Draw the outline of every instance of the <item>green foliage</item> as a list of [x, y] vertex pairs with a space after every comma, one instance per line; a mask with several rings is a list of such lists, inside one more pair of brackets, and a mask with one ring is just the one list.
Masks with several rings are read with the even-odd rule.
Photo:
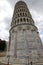
[[0, 40], [0, 50], [1, 52], [6, 50], [6, 41], [4, 41]]

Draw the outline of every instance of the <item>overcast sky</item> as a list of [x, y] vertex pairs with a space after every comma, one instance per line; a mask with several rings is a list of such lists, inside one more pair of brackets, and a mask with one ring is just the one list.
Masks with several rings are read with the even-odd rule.
[[[9, 32], [10, 26], [12, 19], [14, 7], [16, 2], [20, 0], [0, 0], [0, 39], [3, 39], [8, 41], [9, 39]], [[35, 24], [38, 28], [39, 34], [41, 38], [41, 39], [43, 43], [43, 0], [24, 0], [26, 3], [30, 11], [33, 18], [35, 22]]]

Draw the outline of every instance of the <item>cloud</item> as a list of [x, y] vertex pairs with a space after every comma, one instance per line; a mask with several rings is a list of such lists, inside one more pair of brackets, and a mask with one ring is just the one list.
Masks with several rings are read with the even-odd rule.
[[[1, 0], [0, 3], [0, 37], [1, 39], [8, 40], [9, 34], [9, 29], [8, 28], [10, 27], [9, 24], [11, 20], [13, 11], [12, 10], [12, 9], [8, 1], [6, 0]], [[10, 20], [9, 21], [9, 19], [10, 19]]]
[[[43, 0], [23, 0], [25, 3], [26, 1], [26, 4], [30, 7], [28, 8], [32, 8], [40, 12], [40, 11], [43, 12]], [[10, 2], [8, 3], [10, 3], [12, 7], [14, 7], [17, 1], [18, 1], [20, 0], [6, 0]]]
[[40, 35], [40, 37], [43, 44], [43, 34]]
[[13, 9], [17, 1], [20, 1], [18, 0], [6, 0], [9, 1], [9, 2], [11, 5]]
[[39, 33], [40, 36], [43, 43], [43, 16], [42, 12], [38, 12], [38, 11], [30, 8], [30, 10], [32, 17], [34, 20], [36, 26], [37, 26]]

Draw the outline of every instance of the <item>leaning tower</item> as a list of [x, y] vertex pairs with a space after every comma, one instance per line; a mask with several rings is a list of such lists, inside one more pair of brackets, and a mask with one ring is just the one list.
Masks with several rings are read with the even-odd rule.
[[15, 6], [12, 20], [11, 25], [10, 33], [9, 42], [9, 48], [10, 46], [9, 51], [10, 57], [9, 62], [10, 62], [15, 65], [24, 65], [28, 64], [26, 65], [30, 64], [29, 65], [33, 64], [34, 65], [38, 65], [39, 64], [40, 65], [42, 63], [43, 65], [42, 61], [43, 57], [42, 59], [43, 55], [42, 50], [42, 43], [40, 38], [39, 35], [37, 27], [35, 25], [34, 20], [33, 20], [28, 8], [25, 2], [21, 1], [18, 1]]

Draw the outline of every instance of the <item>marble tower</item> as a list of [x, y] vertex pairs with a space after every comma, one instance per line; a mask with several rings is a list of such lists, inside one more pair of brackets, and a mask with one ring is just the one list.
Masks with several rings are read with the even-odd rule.
[[[40, 55], [39, 57], [40, 53], [42, 53], [43, 56], [43, 53], [40, 51], [42, 51], [42, 43], [40, 38], [39, 35], [37, 27], [35, 25], [34, 20], [33, 20], [28, 8], [25, 2], [21, 1], [20, 1], [16, 3], [14, 11], [12, 20], [11, 24], [10, 35], [10, 55], [15, 57], [13, 58], [11, 57], [13, 63], [14, 61], [14, 64], [24, 65], [29, 63], [30, 64], [32, 62], [34, 64], [40, 63], [39, 62]], [[28, 60], [29, 60], [29, 61], [28, 62]]]
[[9, 64], [14, 65], [43, 65], [43, 46], [41, 40], [39, 36], [39, 33], [37, 27], [35, 25], [34, 20], [33, 20], [29, 10], [25, 2], [23, 1], [18, 1], [15, 6], [13, 15], [11, 24], [11, 28], [9, 32], [10, 32], [9, 43], [8, 54], [11, 55], [7, 58], [9, 59], [5, 61], [9, 62]]

